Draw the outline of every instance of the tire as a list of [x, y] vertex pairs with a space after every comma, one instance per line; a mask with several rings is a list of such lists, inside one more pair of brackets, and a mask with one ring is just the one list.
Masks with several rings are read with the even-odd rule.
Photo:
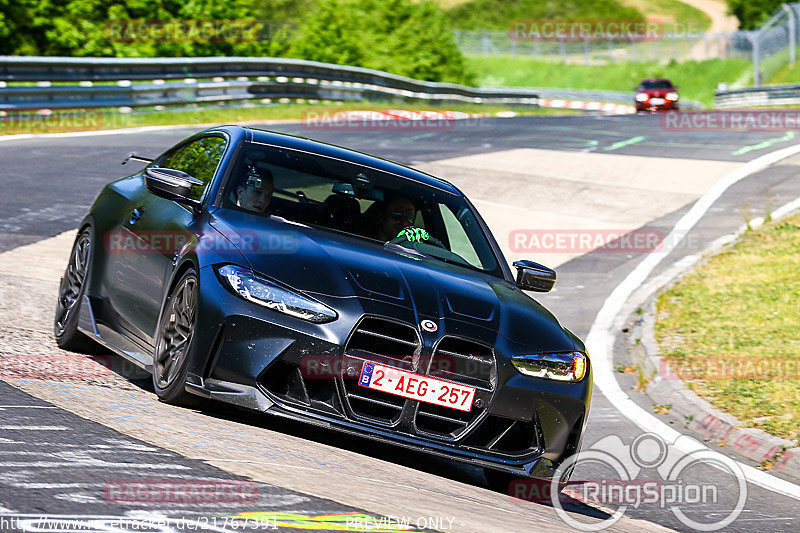
[[78, 325], [81, 303], [85, 293], [93, 256], [93, 232], [91, 227], [87, 227], [78, 234], [72, 249], [67, 267], [61, 280], [59, 290], [54, 321], [54, 334], [57, 345], [62, 349], [77, 352], [85, 353], [95, 351], [97, 345], [85, 335], [78, 330]]
[[197, 406], [204, 403], [204, 398], [188, 393], [185, 388], [189, 360], [188, 355], [197, 321], [196, 311], [199, 288], [199, 281], [194, 269], [189, 269], [176, 283], [164, 302], [156, 336], [157, 341], [154, 356], [152, 377], [154, 390], [161, 401], [174, 405]]

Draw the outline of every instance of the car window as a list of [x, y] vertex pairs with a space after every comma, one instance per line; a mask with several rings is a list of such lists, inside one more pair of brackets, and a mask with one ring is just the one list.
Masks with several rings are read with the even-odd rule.
[[667, 89], [672, 88], [671, 82], [667, 81], [651, 81], [647, 82], [642, 82], [641, 86], [644, 89]]
[[223, 138], [215, 136], [208, 136], [181, 146], [169, 152], [157, 161], [156, 165], [160, 167], [180, 170], [204, 182], [204, 187], [193, 187], [190, 197], [196, 200], [201, 200], [205, 189], [212, 180], [224, 152], [227, 142]]
[[411, 248], [435, 259], [503, 277], [498, 259], [475, 215], [462, 197], [422, 183], [358, 164], [308, 153], [247, 142], [237, 158], [231, 179], [224, 193], [223, 206], [265, 216], [271, 215], [318, 228], [348, 234], [354, 237]]
[[462, 209], [460, 215], [464, 219], [468, 221], [465, 225], [460, 221], [457, 214], [452, 211], [450, 207], [444, 204], [439, 204], [440, 211], [442, 218], [449, 245], [451, 251], [458, 255], [473, 266], [481, 268], [483, 265], [467, 233], [468, 227], [477, 227], [477, 223], [474, 218], [468, 210]]

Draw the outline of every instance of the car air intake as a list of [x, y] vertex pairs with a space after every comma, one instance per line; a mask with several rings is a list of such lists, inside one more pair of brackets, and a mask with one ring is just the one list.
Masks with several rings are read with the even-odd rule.
[[432, 377], [475, 387], [476, 393], [472, 408], [468, 413], [420, 402], [416, 415], [416, 427], [419, 432], [453, 439], [457, 438], [469, 427], [480, 419], [490, 402], [497, 383], [497, 374], [494, 353], [492, 347], [463, 338], [446, 336], [439, 343], [431, 359], [427, 374]]
[[[412, 326], [391, 320], [374, 317], [364, 317], [355, 328], [345, 347], [345, 356], [349, 359], [374, 362], [418, 373], [419, 357], [421, 342], [416, 330]], [[393, 424], [399, 421], [402, 410], [406, 400], [401, 397], [358, 386], [356, 379], [343, 379], [344, 387], [350, 408], [353, 414], [387, 424]]]

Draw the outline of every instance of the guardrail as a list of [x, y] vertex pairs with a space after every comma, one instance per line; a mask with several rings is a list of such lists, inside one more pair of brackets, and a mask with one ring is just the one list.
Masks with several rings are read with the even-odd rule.
[[[0, 97], [0, 109], [19, 109], [130, 106], [144, 106], [261, 99], [299, 98], [329, 100], [360, 100], [381, 99], [420, 100], [434, 102], [454, 102], [538, 105], [538, 95], [527, 88], [475, 88], [456, 84], [427, 82], [370, 69], [285, 58], [85, 58], [0, 56]], [[13, 85], [20, 82], [37, 82], [36, 86]], [[215, 81], [197, 81], [198, 77]], [[234, 77], [237, 81], [224, 81]]]
[[768, 86], [752, 87], [734, 90], [720, 91], [715, 91], [715, 106], [721, 108], [768, 106], [795, 105], [800, 104], [800, 84], [783, 84]]
[[[632, 104], [632, 92], [545, 88], [506, 88], [468, 87], [463, 85], [421, 81], [372, 69], [285, 58], [216, 57], [186, 58], [89, 58], [0, 56], [0, 109], [13, 110], [90, 107], [129, 107], [269, 99], [305, 99], [362, 101], [383, 99], [418, 100], [439, 103], [449, 102], [538, 105], [540, 98], [563, 99]], [[698, 102], [682, 101], [685, 108], [703, 108]], [[23, 84], [36, 82], [32, 87]]]

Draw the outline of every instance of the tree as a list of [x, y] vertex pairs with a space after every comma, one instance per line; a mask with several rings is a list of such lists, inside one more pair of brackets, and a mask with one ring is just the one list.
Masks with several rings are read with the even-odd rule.
[[764, 22], [784, 3], [784, 0], [728, 0], [729, 11], [739, 20], [739, 28], [743, 30], [750, 30], [758, 28]]
[[471, 83], [473, 79], [456, 44], [451, 25], [440, 8], [428, 0], [417, 2], [409, 0], [320, 0], [316, 10], [305, 16], [289, 50], [291, 56], [311, 60], [366, 67], [424, 80], [464, 83]]

